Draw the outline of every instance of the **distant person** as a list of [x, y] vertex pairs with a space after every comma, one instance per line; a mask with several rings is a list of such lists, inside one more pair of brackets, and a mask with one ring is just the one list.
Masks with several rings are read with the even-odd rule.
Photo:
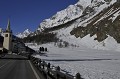
[[47, 48], [45, 48], [45, 52], [47, 52]]

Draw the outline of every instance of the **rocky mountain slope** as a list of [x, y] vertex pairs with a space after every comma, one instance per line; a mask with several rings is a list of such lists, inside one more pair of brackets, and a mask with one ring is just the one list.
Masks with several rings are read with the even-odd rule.
[[100, 42], [104, 40], [108, 37], [108, 35], [112, 37], [119, 43], [120, 43], [120, 35], [119, 30], [120, 32], [120, 26], [119, 28], [120, 24], [120, 4], [118, 3], [116, 3], [112, 5], [105, 9], [95, 16], [84, 23], [80, 25], [77, 26], [79, 27], [74, 28], [71, 32], [71, 34], [77, 36], [75, 37], [80, 37], [82, 38], [87, 35], [90, 34], [91, 37], [94, 35], [98, 36], [93, 40], [98, 40]]

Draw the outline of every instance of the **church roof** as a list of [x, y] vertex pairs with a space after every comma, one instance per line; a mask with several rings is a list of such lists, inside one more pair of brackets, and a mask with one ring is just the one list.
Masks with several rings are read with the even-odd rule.
[[10, 20], [8, 19], [7, 29], [5, 30], [10, 30]]
[[10, 26], [10, 20], [8, 18], [8, 24], [7, 25], [6, 32], [12, 32]]

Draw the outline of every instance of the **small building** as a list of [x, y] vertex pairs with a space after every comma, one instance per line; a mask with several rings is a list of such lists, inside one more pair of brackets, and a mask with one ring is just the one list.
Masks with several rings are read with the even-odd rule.
[[1, 35], [0, 38], [0, 47], [4, 46], [3, 45], [3, 41], [4, 39]]
[[25, 53], [26, 51], [26, 47], [24, 43], [20, 42], [18, 42], [17, 46], [18, 44], [18, 52], [21, 53]]
[[4, 39], [1, 35], [0, 37], [0, 54], [3, 50], [3, 41]]
[[18, 41], [13, 39], [12, 42], [12, 52], [14, 53], [18, 53]]

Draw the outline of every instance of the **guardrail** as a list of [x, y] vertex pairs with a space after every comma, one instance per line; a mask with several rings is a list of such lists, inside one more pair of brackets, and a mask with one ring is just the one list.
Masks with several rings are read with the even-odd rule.
[[32, 56], [31, 55], [30, 59], [34, 66], [41, 72], [42, 72], [46, 79], [84, 79], [82, 78], [81, 77], [80, 73], [77, 73], [76, 76], [71, 75], [66, 71], [62, 70], [59, 66], [56, 67], [51, 65], [51, 64], [44, 61], [38, 58], [36, 58]]

